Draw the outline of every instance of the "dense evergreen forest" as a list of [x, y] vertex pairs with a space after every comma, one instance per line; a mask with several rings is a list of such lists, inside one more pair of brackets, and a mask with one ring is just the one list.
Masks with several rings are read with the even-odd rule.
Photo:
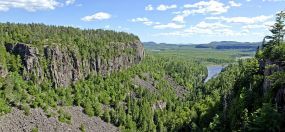
[[[116, 47], [120, 46], [124, 43], [140, 40], [137, 36], [123, 32], [118, 33], [114, 31], [97, 29], [99, 30], [85, 29], [87, 30], [81, 30], [77, 28], [60, 26], [46, 26], [43, 24], [26, 24], [4, 23], [0, 23], [0, 42], [5, 44], [6, 43], [13, 43], [11, 44], [20, 43], [25, 43], [34, 46], [39, 47], [39, 49], [44, 49], [41, 47], [48, 46], [59, 46], [62, 48], [68, 47], [70, 49], [78, 49], [77, 52], [86, 58], [90, 52], [97, 52], [101, 55], [106, 56], [113, 56], [119, 53], [115, 49], [109, 50], [111, 46]], [[44, 51], [40, 50], [41, 54]]]
[[[64, 112], [60, 107], [67, 106], [80, 106], [84, 108], [84, 113], [91, 117], [96, 116], [121, 128], [121, 130], [132, 131], [152, 131], [157, 130], [161, 131], [172, 130], [178, 130], [188, 122], [191, 116], [196, 114], [190, 110], [190, 106], [194, 104], [198, 94], [202, 94], [202, 90], [196, 88], [203, 85], [203, 81], [206, 77], [207, 73], [206, 67], [195, 61], [179, 61], [174, 58], [146, 56], [141, 63], [115, 73], [106, 75], [96, 74], [91, 74], [67, 87], [55, 87], [49, 78], [45, 78], [43, 82], [35, 81], [38, 79], [30, 79], [25, 76], [26, 66], [26, 58], [9, 51], [9, 44], [25, 43], [29, 44], [29, 48], [37, 46], [39, 50], [47, 45], [55, 46], [60, 42], [63, 50], [66, 47], [70, 50], [75, 47], [85, 47], [87, 51], [83, 51], [77, 54], [83, 58], [85, 57], [83, 54], [93, 53], [92, 47], [101, 53], [105, 49], [109, 54], [108, 45], [113, 46], [119, 42], [123, 45], [139, 39], [135, 36], [124, 33], [117, 33], [112, 31], [94, 30], [87, 31], [73, 28], [49, 26], [34, 24], [27, 25], [21, 24], [2, 24], [2, 34], [6, 34], [1, 43], [1, 68], [9, 70], [6, 76], [1, 78], [0, 85], [1, 89], [0, 94], [1, 115], [11, 112], [11, 107], [19, 108], [29, 115], [31, 108], [41, 108], [46, 112], [46, 116], [51, 117], [56, 116], [51, 110], [58, 109], [58, 120], [69, 124], [72, 116]], [[49, 67], [48, 63], [53, 62], [45, 61], [40, 64], [44, 67]], [[180, 86], [185, 92], [177, 91], [172, 87]], [[54, 34], [58, 34], [58, 40], [52, 40]], [[77, 43], [77, 38], [84, 38], [81, 43]], [[37, 39], [29, 36], [39, 36]], [[47, 42], [41, 41], [46, 39]], [[46, 60], [43, 56], [42, 60]], [[41, 51], [37, 54], [42, 54]]]
[[270, 29], [272, 36], [265, 36], [262, 46], [257, 49], [256, 57], [254, 58], [243, 61], [239, 61], [238, 64], [233, 64], [224, 69], [222, 73], [216, 78], [211, 80], [205, 84], [205, 90], [204, 94], [208, 95], [210, 99], [208, 100], [214, 100], [214, 105], [209, 105], [208, 101], [202, 101], [197, 104], [207, 111], [200, 116], [196, 122], [198, 126], [195, 130], [200, 131], [261, 131], [259, 132], [268, 131], [285, 131], [285, 116], [284, 110], [285, 106], [284, 99], [285, 99], [284, 92], [285, 80], [284, 75], [285, 63], [284, 36], [285, 32], [284, 28], [285, 12], [281, 12], [276, 15], [276, 22]]
[[[117, 50], [110, 50], [110, 47], [114, 47], [140, 40], [137, 36], [121, 32], [98, 30], [84, 30], [68, 27], [47, 26], [42, 24], [20, 24], [6, 23], [0, 24], [0, 77], [0, 111], [0, 115], [4, 115], [10, 112], [12, 107], [23, 110], [26, 115], [30, 115], [30, 109], [39, 108], [43, 109], [48, 117], [57, 116], [58, 120], [68, 124], [73, 120], [71, 115], [61, 109], [65, 106], [79, 106], [84, 108], [84, 113], [91, 117], [96, 116], [119, 127], [121, 131], [285, 131], [285, 123], [284, 110], [285, 106], [284, 97], [285, 76], [284, 69], [285, 62], [284, 23], [285, 16], [283, 12], [277, 14], [275, 24], [271, 27], [272, 36], [266, 36], [262, 45], [257, 49], [256, 58], [241, 60], [226, 67], [216, 78], [204, 83], [207, 73], [206, 66], [200, 61], [179, 59], [174, 56], [147, 55], [137, 64], [110, 74], [90, 74], [83, 77], [68, 86], [55, 86], [49, 77], [44, 76], [44, 81], [39, 81], [26, 77], [24, 59], [18, 54], [7, 51], [7, 44], [25, 43], [40, 50], [39, 54], [45, 54], [41, 50], [46, 46], [59, 46], [63, 49], [77, 49], [80, 59], [88, 58], [90, 53], [97, 52], [105, 59], [120, 55]], [[49, 61], [39, 61], [47, 69]], [[126, 51], [126, 54], [130, 54], [134, 51]], [[53, 114], [54, 110], [59, 114]]]

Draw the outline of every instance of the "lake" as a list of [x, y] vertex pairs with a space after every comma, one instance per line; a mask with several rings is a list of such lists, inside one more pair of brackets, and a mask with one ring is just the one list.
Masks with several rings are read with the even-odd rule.
[[221, 72], [224, 67], [225, 66], [219, 65], [214, 65], [212, 66], [207, 66], [208, 73], [208, 77], [205, 79], [205, 83], [206, 82], [211, 79], [215, 77]]

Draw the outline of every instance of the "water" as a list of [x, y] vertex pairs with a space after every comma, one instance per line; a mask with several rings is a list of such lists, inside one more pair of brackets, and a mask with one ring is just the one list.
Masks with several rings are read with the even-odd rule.
[[206, 82], [211, 79], [215, 77], [221, 72], [224, 67], [221, 65], [215, 65], [213, 66], [207, 66], [208, 74], [208, 76], [205, 81]]

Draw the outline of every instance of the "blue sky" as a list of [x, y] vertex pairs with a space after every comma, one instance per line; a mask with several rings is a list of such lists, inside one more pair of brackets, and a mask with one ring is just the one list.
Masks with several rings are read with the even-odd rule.
[[150, 41], [172, 43], [205, 43], [213, 41], [223, 41], [225, 40], [251, 42], [261, 41], [264, 35], [269, 33], [267, 29], [274, 21], [274, 16], [277, 12], [285, 9], [285, 0], [206, 0], [202, 1], [194, 0], [108, 0], [0, 0], [0, 22], [39, 23], [58, 25], [71, 26], [81, 28], [89, 28], [96, 29], [100, 28], [128, 32], [138, 35], [142, 41]]

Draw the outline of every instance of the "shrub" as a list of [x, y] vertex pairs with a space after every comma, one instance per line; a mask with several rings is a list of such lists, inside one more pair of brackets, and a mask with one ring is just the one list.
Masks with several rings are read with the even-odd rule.
[[84, 125], [82, 124], [81, 124], [79, 129], [83, 132], [86, 132], [86, 129]]
[[64, 112], [61, 108], [58, 112], [59, 115], [58, 120], [61, 122], [70, 124], [71, 122], [71, 115], [70, 114], [65, 112]]
[[280, 113], [278, 113], [276, 109], [271, 106], [273, 105], [265, 103], [267, 104], [263, 104], [263, 106], [254, 112], [251, 117], [249, 123], [248, 129], [251, 131], [280, 131], [280, 126], [282, 122], [282, 117]]
[[21, 106], [21, 110], [24, 110], [24, 113], [27, 117], [30, 113], [30, 107], [26, 104], [22, 104]]
[[285, 44], [283, 44], [273, 47], [272, 52], [270, 58], [274, 60], [284, 60], [285, 58]]
[[92, 107], [91, 104], [86, 104], [84, 108], [84, 113], [91, 117], [94, 116], [94, 112]]
[[10, 112], [12, 110], [10, 108], [7, 104], [4, 99], [0, 98], [0, 116]]
[[35, 127], [31, 129], [31, 132], [38, 132], [38, 130], [39, 132], [38, 127]]
[[105, 122], [110, 122], [111, 120], [111, 118], [109, 110], [106, 110], [103, 115], [103, 117], [102, 117]]
[[100, 103], [99, 102], [95, 102], [94, 107], [93, 105], [94, 109], [94, 112], [95, 116], [100, 116], [98, 117], [102, 116], [102, 108]]

